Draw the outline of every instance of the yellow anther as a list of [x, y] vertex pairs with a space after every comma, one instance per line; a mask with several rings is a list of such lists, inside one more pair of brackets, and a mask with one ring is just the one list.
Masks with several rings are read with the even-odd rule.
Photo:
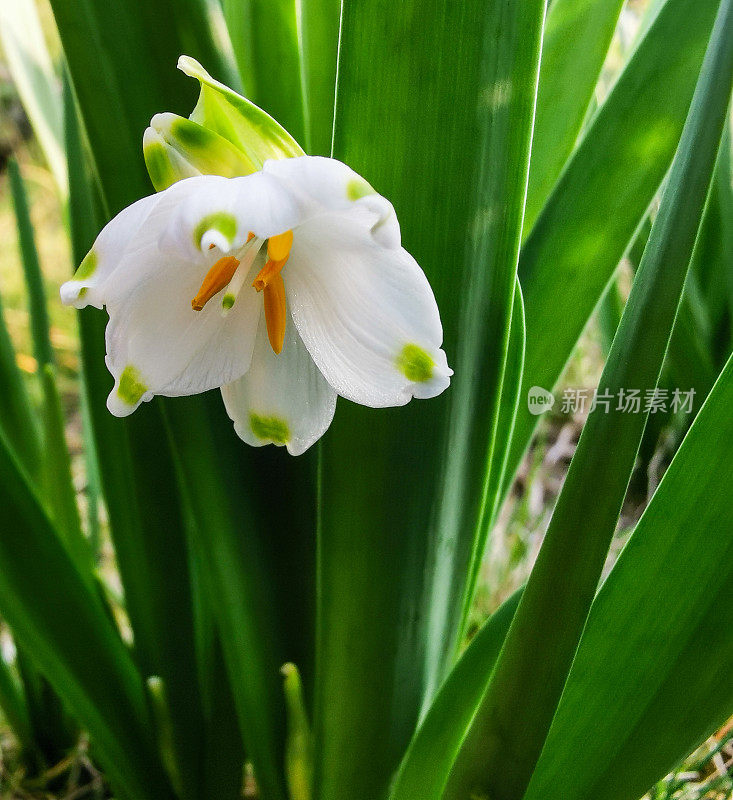
[[289, 256], [293, 241], [293, 233], [291, 229], [281, 234], [269, 238], [267, 248], [269, 259], [276, 262], [282, 261], [284, 263]]
[[252, 286], [259, 292], [266, 288], [273, 279], [274, 276], [279, 274], [286, 263], [289, 257], [293, 239], [293, 234], [290, 229], [284, 233], [269, 238], [267, 246], [268, 260], [253, 281]]
[[269, 238], [267, 246], [268, 259], [265, 265], [259, 272], [251, 285], [259, 292], [264, 291], [264, 307], [268, 336], [273, 351], [278, 355], [281, 351], [283, 346], [287, 315], [286, 298], [284, 284], [281, 272], [289, 257], [293, 239], [293, 232], [289, 230], [283, 233]]
[[278, 354], [282, 351], [287, 317], [285, 288], [281, 273], [277, 271], [264, 288], [264, 309], [269, 341], [274, 352]]
[[232, 279], [238, 267], [240, 262], [232, 256], [225, 256], [217, 261], [211, 268], [206, 275], [202, 284], [197, 294], [191, 303], [193, 311], [201, 311], [209, 300], [216, 294], [228, 285]]
[[265, 265], [256, 276], [252, 284], [253, 287], [259, 292], [266, 288], [269, 284], [275, 275], [279, 275], [281, 270], [285, 264], [287, 259], [282, 261], [278, 261], [268, 260]]

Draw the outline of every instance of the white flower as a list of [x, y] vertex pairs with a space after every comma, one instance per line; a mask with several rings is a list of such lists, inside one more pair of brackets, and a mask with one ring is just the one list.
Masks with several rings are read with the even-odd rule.
[[107, 406], [114, 415], [124, 416], [155, 395], [181, 396], [219, 387], [239, 437], [253, 445], [276, 443], [299, 455], [320, 438], [332, 422], [337, 394], [363, 405], [378, 407], [403, 405], [413, 397], [430, 398], [447, 388], [452, 373], [442, 350], [442, 328], [436, 301], [423, 271], [400, 243], [400, 229], [392, 205], [349, 168], [337, 160], [307, 156], [266, 162], [262, 170], [244, 177], [191, 176], [125, 209], [104, 228], [74, 277], [60, 289], [64, 304], [106, 306], [110, 318], [106, 333], [107, 365], [116, 381]]

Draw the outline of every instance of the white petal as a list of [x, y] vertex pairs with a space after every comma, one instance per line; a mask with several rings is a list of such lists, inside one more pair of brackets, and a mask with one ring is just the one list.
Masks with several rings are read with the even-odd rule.
[[[107, 304], [110, 319], [106, 333], [108, 367], [115, 378], [115, 386], [108, 400], [108, 409], [118, 416], [129, 414], [141, 403], [156, 394], [170, 396], [194, 394], [218, 387], [239, 377], [249, 368], [262, 302], [255, 291], [241, 291], [233, 307], [223, 314], [222, 301], [226, 288], [213, 297], [200, 312], [191, 310], [191, 299], [196, 295], [208, 265], [167, 257], [156, 264], [137, 262], [138, 281], [129, 281], [126, 291]], [[260, 265], [257, 261], [251, 268], [248, 278], [250, 284]]]
[[297, 333], [291, 319], [287, 323], [283, 351], [277, 356], [269, 345], [263, 313], [261, 320], [251, 366], [248, 372], [236, 381], [222, 387], [222, 394], [228, 414], [234, 422], [237, 434], [250, 445], [259, 446], [270, 443], [285, 445], [292, 456], [301, 454], [323, 435], [332, 422], [336, 403], [336, 394], [316, 367]]
[[308, 217], [330, 211], [348, 211], [358, 208], [369, 214], [369, 225], [376, 240], [385, 247], [398, 248], [401, 242], [399, 225], [392, 204], [373, 189], [367, 181], [346, 165], [335, 159], [320, 157], [305, 156], [264, 162], [263, 173], [275, 176], [300, 196]]
[[264, 239], [298, 226], [306, 212], [298, 198], [276, 178], [258, 172], [244, 177], [231, 179], [209, 176], [209, 183], [194, 194], [189, 195], [172, 216], [162, 240], [162, 248], [185, 258], [193, 258], [213, 246], [224, 252], [236, 251], [246, 242], [250, 231]]
[[296, 230], [290, 258], [283, 271], [288, 304], [299, 332], [315, 363], [338, 394], [364, 405], [380, 407], [406, 404], [413, 396], [423, 398], [435, 396], [448, 387], [451, 372], [442, 349], [442, 327], [435, 299], [426, 277], [416, 262], [405, 250], [381, 247], [374, 239], [359, 212], [316, 218]]
[[112, 276], [125, 259], [133, 263], [138, 253], [157, 246], [158, 241], [169, 220], [172, 211], [185, 195], [198, 191], [209, 178], [202, 176], [178, 182], [165, 191], [141, 199], [119, 213], [101, 231], [91, 249], [78, 269], [73, 279], [63, 284], [61, 288], [61, 299], [64, 304], [82, 308], [90, 304], [100, 309], [106, 302], [105, 291]]

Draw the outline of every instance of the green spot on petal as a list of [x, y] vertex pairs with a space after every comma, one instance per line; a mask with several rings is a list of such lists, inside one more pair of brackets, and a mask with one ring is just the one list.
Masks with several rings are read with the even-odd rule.
[[254, 413], [250, 413], [250, 427], [255, 436], [264, 441], [271, 441], [276, 444], [281, 445], [285, 445], [290, 439], [290, 432], [287, 422], [281, 418], [274, 416], [262, 416]]
[[170, 133], [183, 147], [195, 150], [205, 150], [211, 141], [212, 135], [209, 130], [184, 118], [176, 118], [171, 122], [170, 129]]
[[349, 200], [354, 201], [358, 200], [362, 198], [376, 193], [375, 191], [367, 181], [362, 178], [353, 178], [347, 182], [346, 190], [347, 196]]
[[136, 406], [148, 389], [142, 380], [139, 372], [134, 366], [128, 365], [123, 371], [120, 377], [117, 393], [122, 401], [131, 406]]
[[222, 306], [226, 311], [232, 308], [235, 302], [236, 298], [234, 294], [228, 293], [223, 296], [222, 301]]
[[153, 185], [157, 191], [161, 191], [167, 188], [179, 180], [181, 176], [177, 175], [175, 169], [165, 145], [158, 141], [148, 142], [144, 147], [144, 156], [146, 167]]
[[227, 212], [215, 212], [204, 217], [196, 226], [193, 235], [195, 246], [200, 249], [201, 245], [201, 239], [206, 232], [212, 229], [216, 230], [230, 241], [234, 239], [237, 231], [237, 222], [233, 215]]
[[96, 253], [92, 248], [84, 258], [75, 273], [74, 280], [85, 280], [92, 277], [98, 266], [98, 258]]
[[433, 375], [433, 370], [435, 363], [433, 359], [429, 353], [419, 346], [415, 344], [407, 344], [403, 348], [396, 360], [398, 369], [412, 382], [421, 383], [429, 381]]

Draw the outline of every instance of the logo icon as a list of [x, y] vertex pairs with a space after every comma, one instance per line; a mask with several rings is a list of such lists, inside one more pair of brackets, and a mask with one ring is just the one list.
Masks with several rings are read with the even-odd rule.
[[534, 415], [539, 415], [552, 409], [555, 399], [552, 393], [539, 386], [534, 386], [529, 389], [527, 402], [529, 412]]

